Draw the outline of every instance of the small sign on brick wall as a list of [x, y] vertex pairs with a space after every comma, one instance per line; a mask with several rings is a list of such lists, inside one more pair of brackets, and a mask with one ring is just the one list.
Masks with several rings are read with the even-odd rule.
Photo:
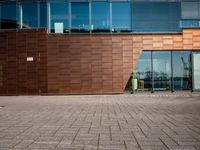
[[27, 61], [33, 61], [34, 60], [33, 57], [27, 57]]

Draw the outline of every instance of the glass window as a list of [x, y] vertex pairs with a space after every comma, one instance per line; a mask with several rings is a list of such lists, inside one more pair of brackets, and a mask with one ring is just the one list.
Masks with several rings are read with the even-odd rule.
[[39, 27], [47, 28], [47, 3], [45, 2], [40, 2], [40, 14], [39, 19], [40, 17], [40, 22]]
[[51, 33], [65, 33], [69, 32], [69, 20], [68, 13], [69, 15], [68, 10], [69, 10], [68, 7], [68, 3], [66, 2], [50, 2], [50, 16], [51, 22], [50, 29]]
[[179, 2], [133, 2], [132, 23], [133, 28], [132, 26], [134, 32], [180, 32], [179, 22], [181, 19], [181, 3]]
[[71, 32], [88, 32], [90, 28], [89, 25], [89, 3], [85, 2], [72, 2], [71, 5], [71, 17], [72, 23]]
[[20, 23], [16, 13], [17, 11], [17, 7], [16, 3], [2, 3], [1, 6], [1, 29], [12, 29], [19, 28], [19, 25]]
[[141, 54], [140, 58], [137, 63], [136, 68], [136, 70], [135, 68], [137, 74], [138, 80], [138, 90], [140, 90], [151, 91], [152, 89], [152, 79], [151, 58], [151, 51], [143, 51], [142, 56]]
[[[193, 85], [192, 80], [192, 62], [191, 51], [143, 51], [136, 65], [135, 70], [137, 76], [138, 82], [138, 91], [151, 91], [153, 87], [154, 92], [155, 91], [176, 91], [191, 90]], [[194, 86], [195, 90], [200, 85], [198, 81], [200, 81], [198, 77], [199, 73], [199, 65], [197, 65], [199, 61], [198, 61], [200, 57], [198, 52], [193, 52], [193, 59], [194, 83], [198, 83]], [[126, 87], [126, 89], [130, 89], [131, 84], [131, 80], [129, 78], [129, 81]]]
[[112, 5], [112, 31], [115, 32], [130, 32], [131, 30], [131, 6], [130, 2], [113, 2]]
[[174, 51], [172, 52], [173, 70], [173, 76], [174, 90], [190, 90], [192, 86], [191, 69], [191, 61], [190, 56], [191, 52], [189, 51]]
[[92, 2], [91, 7], [92, 5], [92, 21], [91, 30], [94, 32], [110, 32], [110, 7], [109, 2]]
[[22, 16], [23, 20], [22, 18], [23, 26], [21, 27], [26, 28], [34, 28], [38, 27], [38, 6], [37, 8], [38, 4], [35, 2], [30, 2], [26, 3], [22, 3]]
[[182, 19], [199, 19], [200, 15], [199, 17], [200, 13], [199, 15], [199, 2], [197, 1], [192, 1], [190, 2], [182, 2], [181, 5], [182, 5], [181, 8]]
[[200, 52], [193, 52], [193, 90], [200, 90]]
[[0, 30], [1, 28], [1, 2], [0, 4]]
[[171, 90], [171, 56], [170, 51], [154, 51], [152, 52], [153, 66], [153, 72], [154, 86], [154, 90], [157, 91], [166, 91]]
[[189, 19], [183, 19], [185, 20], [181, 20], [180, 24], [182, 28], [189, 27], [199, 27], [199, 20], [191, 20], [193, 19], [189, 20], [191, 19], [187, 20]]

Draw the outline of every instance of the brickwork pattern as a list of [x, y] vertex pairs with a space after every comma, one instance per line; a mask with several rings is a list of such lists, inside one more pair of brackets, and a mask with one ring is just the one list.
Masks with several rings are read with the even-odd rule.
[[0, 97], [0, 125], [0, 149], [5, 150], [65, 150], [200, 150], [200, 106], [199, 95], [192, 95], [184, 94], [183, 96], [174, 94], [169, 96], [150, 95], [139, 95], [91, 96], [60, 96], [42, 97], [38, 96], [18, 97]]
[[48, 93], [65, 93], [69, 94], [92, 93], [122, 93], [126, 85], [132, 71], [135, 66], [140, 55], [143, 50], [200, 50], [200, 29], [184, 29], [182, 34], [162, 34], [126, 35], [68, 35], [70, 36], [62, 35], [48, 35], [48, 64], [47, 69], [48, 75]]
[[[46, 48], [47, 34], [46, 36], [47, 31], [43, 30], [20, 30], [18, 31], [0, 32], [0, 65], [3, 69], [3, 83], [0, 89], [0, 94], [15, 94], [15, 95], [37, 94], [47, 92], [47, 76], [46, 67], [47, 63]], [[27, 61], [27, 57], [33, 57], [33, 61]]]
[[70, 36], [62, 35], [49, 35], [48, 38], [48, 53], [47, 51], [48, 63], [47, 69], [48, 75], [48, 92], [51, 93], [122, 93], [128, 77], [129, 77], [133, 67], [133, 61], [139, 57], [139, 51], [133, 50], [134, 48], [132, 37], [126, 35], [122, 36], [98, 35], [94, 36], [82, 35], [74, 35]]
[[[40, 30], [22, 30], [16, 31], [0, 32], [0, 94], [48, 94], [81, 94], [114, 93], [122, 93], [127, 83], [131, 73], [136, 64], [139, 57], [143, 50], [200, 50], [200, 29], [184, 29], [182, 34], [144, 34], [122, 35], [113, 34], [109, 35], [102, 34], [96, 35], [68, 35], [64, 34], [60, 35], [56, 34], [47, 34], [46, 30], [42, 29]], [[34, 62], [29, 62], [25, 61], [27, 57], [34, 57]]]

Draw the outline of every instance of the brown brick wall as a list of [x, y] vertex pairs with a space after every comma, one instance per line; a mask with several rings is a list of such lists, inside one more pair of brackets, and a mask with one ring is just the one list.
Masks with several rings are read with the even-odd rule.
[[[0, 79], [0, 94], [37, 94], [42, 93], [59, 94], [63, 94], [112, 93], [122, 93], [126, 85], [132, 71], [143, 49], [144, 50], [200, 50], [200, 29], [184, 29], [182, 34], [161, 34], [153, 35], [154, 34], [139, 35], [60, 35], [46, 34], [46, 30], [21, 30], [17, 32], [13, 31], [5, 32], [0, 32], [0, 76], [3, 80]], [[35, 62], [26, 62], [26, 56], [34, 57]]]
[[51, 93], [122, 93], [133, 66], [133, 58], [139, 58], [139, 51], [134, 50], [132, 36], [130, 35], [114, 35], [116, 36], [108, 35], [72, 35], [68, 36], [64, 35], [48, 35], [48, 50], [47, 54], [48, 60], [48, 92]]
[[[46, 46], [47, 36], [45, 30], [19, 30], [21, 31], [16, 31], [0, 32], [0, 65], [3, 69], [3, 83], [0, 87], [0, 94], [11, 95], [21, 95], [32, 94], [47, 93], [46, 63], [47, 65], [46, 50]], [[27, 57], [33, 57], [35, 61], [27, 62]], [[39, 62], [39, 54], [42, 60], [43, 61]]]
[[185, 29], [182, 34], [159, 34], [155, 35], [151, 34], [145, 35], [48, 35], [48, 54], [47, 52], [48, 59], [48, 93], [69, 93], [73, 94], [90, 93], [122, 93], [126, 85], [132, 71], [143, 49], [144, 50], [191, 50], [200, 49], [200, 29]]

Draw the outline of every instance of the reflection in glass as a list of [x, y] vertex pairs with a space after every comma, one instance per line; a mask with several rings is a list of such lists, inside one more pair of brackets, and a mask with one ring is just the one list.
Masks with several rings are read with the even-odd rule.
[[193, 90], [200, 90], [200, 52], [193, 52]]
[[22, 16], [23, 20], [22, 19], [23, 26], [21, 27], [26, 28], [34, 28], [35, 26], [35, 29], [38, 25], [38, 18], [37, 3], [35, 2], [28, 2], [26, 3], [22, 3], [22, 10], [23, 18]]
[[190, 55], [190, 51], [174, 51], [172, 52], [173, 66], [173, 74], [174, 90], [190, 90], [192, 86], [191, 71], [191, 66]]
[[2, 3], [1, 6], [1, 19], [0, 17], [1, 21], [0, 19], [1, 27], [1, 29], [13, 29], [18, 28], [20, 27], [20, 23], [17, 16], [16, 11], [17, 11], [17, 7], [16, 3]]
[[136, 70], [138, 78], [138, 90], [142, 90], [151, 91], [152, 87], [152, 80], [151, 63], [151, 52], [149, 51], [144, 51], [138, 61], [136, 66]]
[[136, 32], [180, 32], [179, 22], [181, 19], [181, 3], [179, 2], [133, 2], [132, 16], [133, 20], [132, 19], [133, 31]]
[[180, 25], [182, 28], [191, 27], [199, 27], [199, 20], [181, 20]]
[[60, 31], [60, 29], [55, 29], [55, 25], [58, 24], [56, 23], [63, 24], [63, 32], [66, 33], [69, 31], [69, 23], [68, 19], [69, 21], [68, 14], [68, 3], [66, 2], [50, 2], [50, 12], [51, 24], [50, 29], [51, 27], [51, 33], [55, 33], [56, 30]]
[[153, 66], [153, 72], [154, 86], [154, 90], [165, 91], [171, 90], [171, 58], [170, 51], [154, 51], [152, 52]]
[[92, 12], [92, 21], [91, 30], [94, 32], [109, 32], [110, 30], [110, 8], [109, 10], [110, 3], [108, 2], [92, 2], [91, 6]]
[[71, 5], [71, 9], [72, 15], [71, 13], [72, 23], [72, 27], [71, 31], [74, 32], [88, 32], [90, 28], [89, 27], [89, 3], [85, 2], [72, 2]]
[[46, 28], [47, 26], [47, 6], [46, 2], [40, 2], [40, 17], [39, 15], [40, 19], [40, 23], [39, 26], [40, 27]]
[[[150, 90], [159, 91], [175, 91], [192, 90], [192, 66], [191, 51], [143, 51], [142, 55], [141, 56], [137, 62], [135, 70], [137, 74], [138, 84], [138, 91], [142, 90], [143, 91], [152, 91]], [[194, 88], [199, 89], [200, 85], [199, 75], [200, 71], [199, 67], [200, 53], [196, 52], [194, 53], [193, 51], [193, 59], [194, 83]], [[131, 81], [129, 78], [129, 81], [126, 87], [126, 90], [130, 90], [131, 85]]]
[[131, 32], [131, 6], [130, 2], [113, 2], [112, 5], [112, 31], [115, 32]]

